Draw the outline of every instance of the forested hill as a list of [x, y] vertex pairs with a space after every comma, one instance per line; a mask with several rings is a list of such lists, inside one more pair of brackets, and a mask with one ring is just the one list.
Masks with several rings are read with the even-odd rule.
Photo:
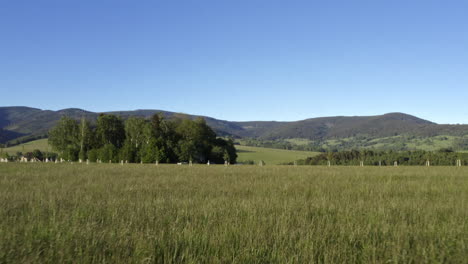
[[[398, 135], [412, 135], [426, 137], [441, 135], [450, 135], [459, 136], [468, 134], [468, 125], [441, 125], [409, 115], [401, 113], [391, 113], [377, 116], [345, 116], [313, 118], [299, 121], [289, 122], [262, 121], [236, 122], [221, 120], [209, 117], [204, 117], [207, 123], [218, 135], [223, 136], [229, 135], [242, 138], [246, 137], [264, 139], [275, 139], [302, 138], [314, 140], [336, 139], [358, 136], [366, 136], [372, 138], [388, 137]], [[23, 137], [31, 137], [45, 135], [57, 122], [64, 115], [77, 119], [84, 117], [93, 122], [99, 114], [80, 109], [73, 108], [54, 111], [25, 107], [0, 107], [0, 143]], [[106, 112], [121, 116], [125, 119], [131, 116], [149, 117], [156, 113], [160, 113], [169, 119], [178, 116], [194, 119], [198, 116], [159, 110], [137, 110], [129, 111]]]
[[[54, 111], [25, 107], [0, 107], [0, 144], [17, 138], [34, 137], [44, 135], [58, 122], [62, 116], [67, 116], [78, 120], [84, 117], [94, 123], [100, 113], [92, 112], [80, 109], [72, 108]], [[135, 116], [148, 118], [156, 113], [160, 113], [166, 118], [173, 118], [177, 116], [184, 118], [194, 119], [200, 116], [183, 114], [160, 110], [137, 110], [133, 111], [124, 111], [104, 112], [107, 114], [113, 114], [121, 117], [125, 119], [132, 116]], [[208, 117], [204, 117], [208, 125], [220, 136], [237, 135], [239, 131], [244, 130], [240, 126], [232, 122], [220, 120]]]

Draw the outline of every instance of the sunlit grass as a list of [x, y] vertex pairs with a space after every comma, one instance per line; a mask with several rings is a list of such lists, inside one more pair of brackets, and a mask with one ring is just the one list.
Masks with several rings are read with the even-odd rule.
[[318, 154], [318, 152], [304, 151], [289, 150], [268, 148], [237, 145], [236, 146], [238, 157], [237, 161], [241, 162], [249, 160], [254, 161], [257, 165], [260, 160], [263, 160], [266, 164], [271, 165], [275, 165], [282, 164], [290, 162], [294, 162], [295, 160], [304, 159], [308, 157], [314, 156]]
[[11, 155], [16, 155], [17, 152], [24, 152], [22, 153], [32, 152], [37, 149], [41, 150], [42, 151], [52, 151], [52, 147], [47, 145], [48, 139], [39, 139], [11, 147], [7, 148], [3, 148], [3, 151]]
[[464, 263], [468, 258], [468, 169], [451, 167], [361, 167], [225, 166], [126, 165], [104, 164], [9, 164], [0, 164], [0, 263], [182, 263], [410, 263]]

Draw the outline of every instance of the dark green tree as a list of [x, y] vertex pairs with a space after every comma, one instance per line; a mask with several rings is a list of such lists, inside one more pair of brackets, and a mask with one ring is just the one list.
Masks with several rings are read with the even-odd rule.
[[32, 153], [33, 157], [37, 159], [42, 161], [44, 157], [42, 152], [38, 149], [35, 149]]
[[111, 144], [117, 148], [121, 148], [123, 146], [125, 139], [125, 128], [122, 119], [114, 115], [100, 114], [97, 120], [96, 134], [97, 140], [97, 147], [103, 147], [104, 145]]
[[55, 150], [59, 151], [61, 157], [67, 160], [77, 160], [80, 149], [79, 134], [79, 127], [76, 121], [68, 117], [64, 116], [59, 120], [57, 125], [50, 131], [49, 136], [49, 142]]
[[114, 145], [109, 143], [100, 148], [98, 152], [98, 157], [101, 161], [106, 163], [110, 161], [114, 162], [112, 163], [118, 162], [118, 150]]
[[195, 162], [205, 163], [209, 159], [213, 145], [215, 145], [216, 141], [216, 135], [212, 129], [207, 125], [205, 119], [199, 118], [194, 121], [187, 119], [182, 120], [177, 127], [176, 131], [180, 136], [179, 142], [178, 155], [181, 161], [186, 161], [191, 160]]

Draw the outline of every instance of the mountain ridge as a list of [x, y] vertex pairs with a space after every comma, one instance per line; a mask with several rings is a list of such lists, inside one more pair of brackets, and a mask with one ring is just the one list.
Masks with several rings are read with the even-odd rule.
[[209, 126], [213, 128], [219, 136], [231, 136], [237, 138], [254, 138], [270, 140], [294, 138], [302, 138], [312, 140], [336, 139], [357, 136], [365, 136], [372, 138], [385, 137], [399, 135], [415, 135], [422, 136], [449, 135], [463, 136], [468, 134], [468, 125], [454, 125], [438, 124], [409, 114], [398, 112], [387, 113], [382, 115], [366, 116], [340, 116], [318, 117], [295, 121], [230, 121], [213, 118], [208, 116], [194, 115], [154, 109], [143, 109], [119, 111], [93, 112], [78, 108], [68, 108], [55, 111], [22, 106], [14, 106], [10, 107], [0, 107], [0, 143], [24, 137], [31, 136], [45, 135], [56, 123], [62, 116], [66, 115], [79, 120], [82, 116], [94, 122], [100, 113], [118, 115], [125, 119], [132, 116], [148, 118], [157, 112], [168, 118], [184, 117], [193, 119], [199, 117], [204, 118]]

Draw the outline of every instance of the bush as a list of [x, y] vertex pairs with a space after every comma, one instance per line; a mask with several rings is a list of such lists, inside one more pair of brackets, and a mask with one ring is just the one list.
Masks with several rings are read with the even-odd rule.
[[96, 162], [98, 158], [98, 149], [91, 149], [93, 150], [89, 150], [87, 154], [88, 154], [88, 160], [91, 162]]
[[108, 161], [118, 162], [118, 149], [112, 144], [106, 144], [105, 146], [99, 149], [98, 154], [99, 159], [103, 162], [110, 162]]

